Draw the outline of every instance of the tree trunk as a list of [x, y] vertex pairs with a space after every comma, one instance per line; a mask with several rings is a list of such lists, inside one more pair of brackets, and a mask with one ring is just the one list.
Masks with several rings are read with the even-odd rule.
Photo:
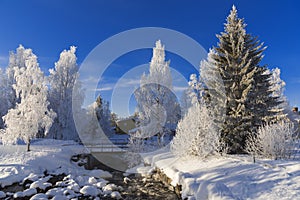
[[30, 150], [30, 139], [27, 144], [27, 152], [31, 151]]

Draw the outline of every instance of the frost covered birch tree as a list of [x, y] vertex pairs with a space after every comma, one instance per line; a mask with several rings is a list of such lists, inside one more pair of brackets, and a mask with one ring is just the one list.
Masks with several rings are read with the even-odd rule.
[[154, 49], [153, 47], [153, 56], [150, 63], [149, 75], [144, 74], [141, 78], [140, 87], [134, 94], [136, 99], [139, 113], [140, 120], [140, 126], [139, 128], [141, 137], [150, 137], [156, 134], [158, 135], [158, 143], [161, 143], [165, 134], [166, 133], [175, 130], [178, 121], [180, 117], [180, 106], [177, 102], [177, 99], [172, 90], [172, 79], [170, 69], [169, 67], [170, 63], [169, 61], [165, 61], [165, 51], [163, 46], [160, 40], [158, 40]]
[[16, 96], [19, 101], [14, 108], [9, 110], [7, 114], [3, 117], [6, 127], [6, 133], [3, 139], [5, 143], [13, 143], [20, 139], [24, 140], [27, 145], [27, 150], [30, 151], [30, 141], [40, 134], [42, 136], [47, 135], [56, 113], [48, 109], [49, 101], [48, 103], [47, 97], [48, 87], [47, 87], [44, 75], [37, 62], [37, 57], [33, 54], [31, 49], [26, 49], [21, 45], [17, 50], [16, 57], [20, 57], [19, 53], [22, 52], [20, 60], [22, 64], [21, 66], [17, 66], [13, 69], [14, 71], [15, 84], [13, 84], [13, 87], [16, 92]]
[[197, 75], [195, 74], [191, 74], [190, 77], [190, 79], [188, 83], [188, 88], [184, 91], [182, 96], [181, 99], [181, 105], [182, 115], [186, 114], [188, 111], [188, 109], [200, 99], [200, 84], [197, 78]]
[[278, 121], [287, 120], [287, 115], [290, 111], [290, 110], [286, 96], [284, 94], [285, 87], [286, 83], [282, 80], [280, 76], [281, 72], [279, 68], [275, 68], [271, 70], [268, 70], [266, 73], [271, 75], [270, 80], [271, 87], [270, 87], [272, 97], [277, 98], [280, 103], [276, 106], [273, 109], [273, 110], [276, 114], [273, 116], [271, 120], [274, 122], [274, 121]]
[[[49, 70], [50, 72], [49, 80], [50, 84], [50, 91], [49, 95], [50, 107], [58, 114], [51, 129], [51, 137], [57, 139], [78, 139], [78, 134], [77, 134], [73, 118], [72, 107], [72, 96], [73, 88], [79, 75], [78, 73], [77, 58], [75, 54], [76, 52], [76, 47], [71, 46], [69, 50], [65, 50], [61, 52], [59, 60], [55, 64], [55, 68]], [[83, 94], [79, 87], [75, 87], [79, 89], [77, 91], [76, 97], [78, 97], [78, 106], [74, 106], [80, 108], [83, 101]]]
[[181, 157], [194, 157], [192, 156], [201, 157], [205, 157], [219, 153], [220, 147], [220, 135], [213, 118], [208, 108], [205, 104], [203, 99], [191, 105], [187, 113], [179, 122], [176, 130], [176, 134], [172, 141], [171, 146], [171, 150], [176, 156]]
[[10, 100], [10, 96], [11, 88], [9, 84], [8, 86], [8, 79], [6, 73], [0, 68], [0, 104], [0, 129], [3, 129], [4, 127], [4, 123], [2, 117], [7, 114], [8, 110], [12, 107]]

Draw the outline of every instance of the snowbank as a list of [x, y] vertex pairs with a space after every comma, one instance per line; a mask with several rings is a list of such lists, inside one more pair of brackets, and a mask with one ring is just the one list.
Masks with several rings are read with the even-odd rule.
[[[265, 199], [300, 199], [300, 167], [299, 160], [257, 160], [257, 163], [253, 163], [251, 156], [229, 156], [221, 158], [212, 158], [204, 160], [176, 158], [169, 150], [169, 147], [155, 152], [143, 155], [144, 161], [153, 168], [158, 168], [165, 173], [168, 177], [172, 179], [172, 185], [176, 186], [177, 184], [182, 186], [182, 197], [184, 198], [200, 200], [203, 199]], [[151, 169], [140, 166], [133, 169], [137, 172], [151, 171]]]
[[[41, 140], [33, 141], [30, 152], [26, 152], [26, 145], [12, 145], [6, 146], [0, 145], [0, 186], [3, 187], [10, 185], [17, 182], [21, 182], [26, 177], [34, 181], [38, 178], [38, 174], [43, 174], [46, 170], [48, 173], [59, 174], [63, 173], [67, 174], [73, 173], [79, 173], [79, 171], [86, 171], [82, 168], [79, 168], [69, 161], [72, 155], [81, 153], [85, 152], [85, 148], [82, 146], [77, 144], [72, 141], [65, 141], [46, 139]], [[30, 177], [30, 174], [37, 177]], [[91, 173], [90, 171], [85, 173]]]

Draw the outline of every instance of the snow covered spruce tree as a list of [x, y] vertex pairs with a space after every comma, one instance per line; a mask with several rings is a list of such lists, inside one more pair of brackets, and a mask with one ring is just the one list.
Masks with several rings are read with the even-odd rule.
[[96, 101], [93, 106], [100, 126], [102, 129], [104, 133], [104, 134], [108, 136], [112, 134], [111, 119], [111, 112], [109, 108], [109, 102], [106, 101], [99, 95], [96, 100]]
[[[266, 74], [266, 68], [258, 65], [263, 57], [262, 53], [265, 49], [262, 43], [259, 42], [256, 37], [246, 33], [244, 20], [237, 17], [237, 9], [233, 6], [229, 16], [227, 17], [227, 21], [224, 32], [217, 36], [219, 40], [218, 46], [213, 49], [210, 54], [211, 59], [209, 64], [214, 66], [214, 71], [218, 72], [223, 82], [226, 98], [224, 103], [225, 107], [225, 115], [224, 122], [221, 128], [222, 137], [228, 145], [230, 153], [240, 153], [244, 152], [245, 142], [248, 134], [265, 122], [268, 117], [277, 114], [271, 109], [279, 103], [277, 99], [271, 95], [269, 79], [270, 75]], [[216, 89], [210, 88], [208, 92], [210, 97], [216, 99], [218, 98], [217, 87]]]
[[21, 59], [24, 66], [14, 68], [15, 85], [12, 85], [16, 92], [16, 96], [20, 102], [16, 104], [15, 108], [9, 110], [7, 114], [3, 117], [6, 127], [6, 133], [3, 139], [5, 143], [13, 143], [20, 139], [24, 140], [26, 143], [28, 152], [30, 149], [30, 142], [34, 137], [47, 135], [56, 114], [53, 111], [48, 109], [49, 101], [48, 103], [47, 97], [48, 87], [47, 87], [44, 75], [37, 62], [37, 57], [33, 54], [31, 49], [26, 49], [22, 46], [18, 47], [16, 57], [20, 56], [18, 52], [24, 52]]
[[[71, 45], [70, 50], [65, 50], [61, 52], [59, 60], [55, 64], [55, 69], [50, 69], [50, 77], [49, 75], [50, 89], [49, 96], [50, 106], [57, 114], [53, 126], [51, 127], [51, 131], [52, 135], [50, 137], [57, 139], [73, 139], [75, 140], [79, 138], [78, 136], [73, 118], [72, 103], [72, 96], [73, 88], [79, 75], [78, 71], [78, 67], [76, 62], [77, 58], [75, 54], [77, 48]], [[83, 101], [83, 94], [79, 86], [76, 96], [79, 100], [78, 101], [78, 108], [79, 110]]]
[[220, 135], [210, 111], [204, 102], [204, 99], [202, 99], [192, 104], [187, 113], [179, 122], [176, 130], [176, 134], [172, 141], [171, 146], [171, 150], [176, 156], [181, 157], [191, 157], [195, 156], [200, 157], [205, 157], [219, 153], [221, 147], [220, 142]]
[[174, 130], [175, 130], [177, 123], [180, 118], [180, 106], [175, 95], [172, 90], [172, 79], [169, 66], [170, 62], [165, 60], [165, 51], [163, 46], [160, 40], [158, 40], [154, 49], [153, 47], [153, 56], [150, 63], [150, 74], [141, 76], [140, 88], [136, 90], [134, 95], [136, 100], [139, 113], [139, 129], [141, 137], [150, 137], [154, 135], [158, 135], [158, 143], [162, 144], [165, 133], [169, 133]]

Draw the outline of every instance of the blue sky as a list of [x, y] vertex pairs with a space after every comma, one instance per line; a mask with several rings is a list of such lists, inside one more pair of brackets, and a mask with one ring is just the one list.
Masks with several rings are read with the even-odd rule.
[[[36, 0], [30, 1], [2, 0], [0, 4], [0, 66], [3, 67], [7, 65], [8, 52], [17, 48], [20, 43], [28, 48], [32, 48], [34, 52], [38, 57], [40, 65], [47, 75], [48, 68], [53, 68], [61, 51], [72, 45], [77, 46], [78, 63], [81, 64], [86, 57], [99, 43], [116, 34], [130, 29], [144, 27], [162, 27], [178, 31], [187, 35], [197, 41], [207, 50], [219, 42], [214, 35], [221, 32], [226, 18], [233, 4], [237, 7], [239, 16], [245, 18], [248, 32], [256, 36], [268, 46], [262, 64], [267, 64], [270, 68], [279, 67], [282, 72], [282, 78], [286, 83], [286, 94], [292, 106], [296, 105], [300, 106], [299, 88], [300, 84], [300, 68], [298, 60], [300, 56], [299, 40], [300, 30], [300, 3], [296, 0], [263, 1], [259, 0], [245, 1], [204, 0], [186, 1], [160, 1], [156, 0], [148, 1], [126, 1], [122, 0], [102, 1], [89, 1], [77, 0], [57, 1], [59, 0], [45, 1]], [[104, 74], [102, 87], [104, 88], [101, 92], [106, 99], [110, 101], [112, 83], [118, 81], [119, 77], [123, 76], [134, 66], [138, 66], [149, 62], [151, 58], [151, 49], [145, 49], [126, 54], [117, 59]], [[166, 58], [171, 60], [171, 66], [178, 70], [187, 78], [189, 74], [195, 72], [189, 64], [178, 56], [168, 53]]]

